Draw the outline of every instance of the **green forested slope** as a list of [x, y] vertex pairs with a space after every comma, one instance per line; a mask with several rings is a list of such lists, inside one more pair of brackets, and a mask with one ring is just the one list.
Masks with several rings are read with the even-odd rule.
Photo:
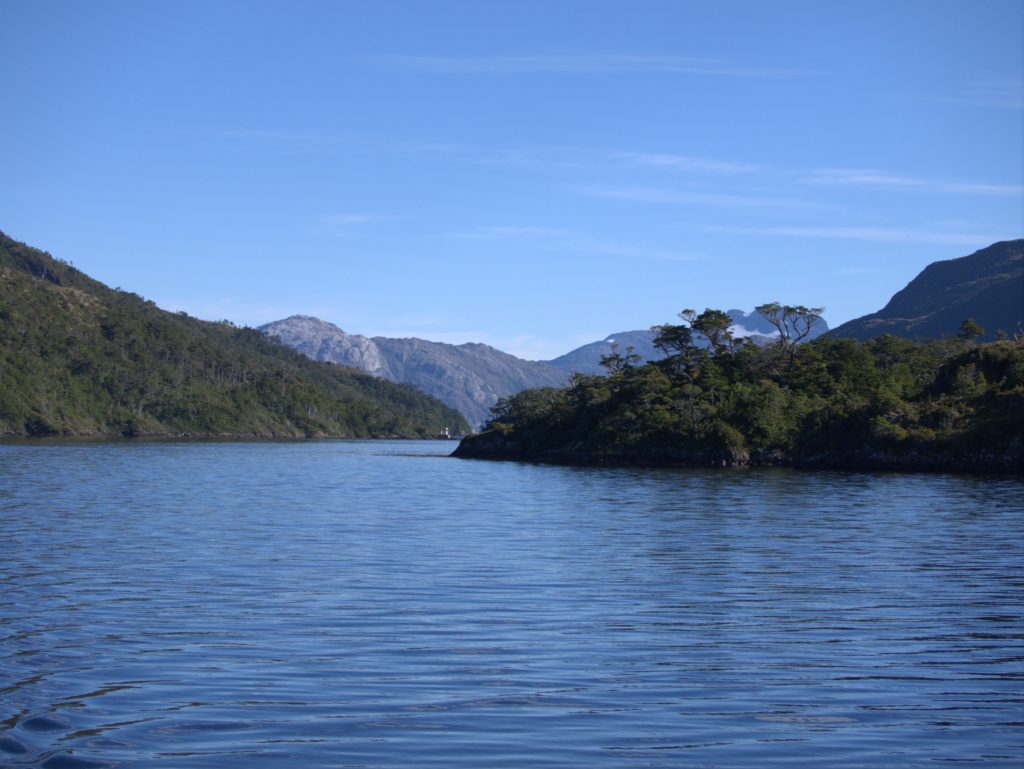
[[409, 387], [386, 382], [347, 368], [314, 362], [253, 330], [169, 313], [138, 296], [106, 287], [73, 267], [0, 234], [0, 435], [182, 435], [408, 437], [436, 435], [446, 427], [461, 432], [469, 428], [458, 412]]
[[455, 453], [465, 457], [520, 458], [570, 462], [741, 465], [762, 464], [874, 468], [1021, 471], [1024, 461], [1024, 341], [1010, 339], [984, 344], [976, 342], [978, 327], [965, 323], [960, 336], [925, 344], [886, 335], [866, 342], [824, 337], [799, 346], [787, 339], [762, 349], [723, 337], [708, 351], [689, 345], [691, 329], [683, 326], [659, 326], [659, 337], [671, 353], [665, 360], [643, 365], [622, 355], [608, 361], [609, 376], [576, 375], [569, 388], [526, 391], [498, 403], [488, 430], [464, 440]]

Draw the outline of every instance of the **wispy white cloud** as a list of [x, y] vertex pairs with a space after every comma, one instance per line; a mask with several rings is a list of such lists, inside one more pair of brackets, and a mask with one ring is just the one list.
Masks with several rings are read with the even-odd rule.
[[204, 139], [227, 143], [238, 149], [254, 147], [265, 148], [273, 148], [280, 152], [296, 154], [321, 153], [352, 144], [352, 138], [338, 133], [293, 129], [231, 128], [229, 129], [209, 129], [190, 132], [191, 134]]
[[578, 54], [535, 54], [464, 57], [438, 56], [392, 56], [374, 57], [373, 61], [385, 65], [430, 72], [457, 74], [506, 75], [540, 73], [561, 73], [565, 74], [660, 73], [737, 77], [767, 77], [794, 74], [791, 70], [744, 66], [725, 60], [639, 54]]
[[939, 232], [927, 229], [868, 227], [778, 227], [761, 230], [762, 234], [783, 236], [813, 238], [828, 238], [897, 243], [946, 244], [976, 246], [987, 244], [999, 239], [983, 233], [957, 233]]
[[868, 267], [849, 266], [836, 269], [832, 273], [838, 275], [851, 276], [873, 274], [884, 272], [881, 269]]
[[1024, 79], [1019, 76], [981, 79], [963, 83], [956, 93], [947, 95], [918, 96], [913, 98], [920, 101], [945, 102], [1000, 109], [1024, 110]]
[[515, 226], [481, 227], [470, 231], [451, 233], [448, 237], [459, 240], [482, 241], [514, 240], [529, 248], [622, 257], [668, 261], [693, 261], [702, 259], [703, 255], [642, 243], [638, 244], [615, 242], [598, 238], [588, 233], [570, 229]]
[[406, 152], [414, 154], [435, 155], [449, 155], [457, 153], [466, 149], [461, 145], [449, 142], [435, 142], [424, 141], [420, 142], [411, 142], [397, 145], [393, 148], [402, 152]]
[[[754, 178], [767, 185], [792, 185], [850, 187], [997, 197], [1024, 197], [1024, 185], [977, 181], [933, 179], [872, 168], [842, 168], [790, 169], [743, 161], [669, 152], [637, 151], [575, 146], [527, 146], [488, 150], [446, 145], [423, 145], [422, 152], [447, 155], [480, 164], [543, 169], [607, 169], [612, 164], [638, 171], [657, 169], [727, 179], [734, 177]], [[672, 189], [644, 186], [590, 184], [574, 187], [572, 191], [589, 196], [653, 202], [703, 205], [738, 208], [835, 208], [821, 200], [796, 199], [766, 195], [687, 189]]]
[[327, 225], [344, 228], [356, 225], [385, 221], [394, 218], [389, 215], [353, 212], [342, 212], [324, 215], [320, 217], [320, 222]]
[[578, 168], [595, 164], [594, 154], [578, 148], [566, 147], [562, 148], [520, 147], [499, 150], [483, 153], [477, 157], [476, 161], [485, 165], [548, 169], [561, 169]]
[[969, 182], [959, 182], [939, 181], [890, 173], [873, 169], [858, 169], [827, 168], [812, 170], [801, 175], [797, 181], [807, 184], [861, 186], [876, 188], [906, 189], [975, 195], [1002, 196], [1024, 196], [1024, 186], [1018, 185]]
[[944, 183], [935, 188], [941, 191], [967, 194], [1018, 197], [1024, 196], [1024, 185], [1013, 185], [964, 182], [966, 183]]
[[872, 169], [823, 168], [811, 170], [799, 178], [800, 182], [810, 184], [858, 185], [880, 187], [920, 187], [925, 185], [922, 180], [887, 173]]
[[633, 169], [660, 169], [706, 175], [733, 176], [758, 172], [762, 167], [749, 162], [667, 152], [649, 152], [569, 145], [533, 145], [499, 148], [474, 148], [461, 145], [423, 142], [395, 146], [394, 150], [427, 156], [443, 155], [485, 165], [512, 166], [546, 168], [583, 168], [606, 169], [611, 165]]
[[1024, 109], [1024, 77], [1017, 76], [1005, 78], [993, 78], [971, 81], [964, 89], [966, 97], [974, 99], [978, 103], [988, 106], [1019, 109]]
[[751, 173], [757, 171], [759, 167], [753, 164], [734, 161], [729, 161], [667, 153], [637, 152], [611, 152], [610, 156], [624, 161], [632, 165], [644, 167], [653, 167], [721, 175], [734, 175]]
[[509, 226], [494, 226], [492, 227], [483, 227], [463, 232], [451, 233], [449, 237], [461, 240], [493, 240], [524, 237], [545, 240], [562, 240], [580, 237], [580, 232], [568, 229], [537, 227]]
[[991, 233], [945, 232], [930, 228], [907, 228], [844, 226], [790, 226], [759, 228], [709, 226], [700, 228], [712, 232], [784, 237], [835, 239], [893, 243], [935, 244], [946, 245], [962, 245], [980, 247], [1007, 237], [995, 236]]
[[824, 202], [771, 196], [754, 196], [742, 194], [702, 191], [614, 185], [585, 185], [569, 188], [574, 192], [583, 195], [593, 197], [671, 204], [696, 205], [742, 209], [822, 209], [832, 207]]

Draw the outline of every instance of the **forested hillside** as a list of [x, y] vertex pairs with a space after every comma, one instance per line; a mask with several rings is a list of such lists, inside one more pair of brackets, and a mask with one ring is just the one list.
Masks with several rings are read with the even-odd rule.
[[[825, 336], [800, 345], [791, 335], [763, 348], [733, 338], [724, 325], [725, 314], [710, 310], [698, 316], [692, 312], [683, 324], [657, 327], [657, 342], [667, 357], [645, 364], [620, 354], [607, 357], [608, 376], [576, 375], [568, 388], [530, 390], [500, 401], [485, 432], [465, 439], [456, 451], [457, 456], [531, 459], [568, 462], [730, 465], [765, 464], [835, 467], [1021, 471], [1024, 457], [1024, 339], [978, 343], [983, 330], [976, 322], [964, 321], [958, 336], [925, 344], [886, 335], [864, 342]], [[708, 323], [721, 331], [708, 350], [692, 345], [692, 334]], [[768, 313], [812, 316], [813, 310], [764, 305]]]
[[202, 321], [162, 310], [137, 295], [110, 288], [45, 253], [15, 241], [0, 233], [0, 435], [214, 435], [255, 436], [420, 437], [468, 430], [465, 420], [454, 410], [412, 388], [387, 382], [348, 368], [314, 362], [252, 329]]

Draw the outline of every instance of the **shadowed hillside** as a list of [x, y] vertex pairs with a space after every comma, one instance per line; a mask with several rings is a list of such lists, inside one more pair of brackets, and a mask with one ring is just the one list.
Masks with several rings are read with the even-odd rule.
[[961, 324], [967, 318], [975, 319], [985, 330], [984, 339], [993, 340], [1000, 331], [1013, 335], [1024, 321], [1024, 239], [996, 243], [971, 255], [930, 264], [902, 290], [895, 294], [886, 306], [878, 312], [848, 322], [831, 331], [832, 336], [864, 340], [887, 333], [907, 338], [936, 338], [956, 335]]

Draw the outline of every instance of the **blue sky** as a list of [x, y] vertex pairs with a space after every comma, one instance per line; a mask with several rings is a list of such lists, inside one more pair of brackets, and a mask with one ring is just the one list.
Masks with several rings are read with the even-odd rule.
[[487, 343], [529, 358], [547, 358], [611, 333], [669, 321], [684, 307], [750, 308], [766, 300], [822, 306], [831, 325], [878, 309], [928, 263], [969, 254], [993, 241], [1024, 236], [1024, 3], [1013, 1], [705, 2], [61, 2], [0, 0], [0, 230], [67, 260], [99, 279], [200, 317], [256, 325], [296, 313], [315, 314], [354, 333]]

